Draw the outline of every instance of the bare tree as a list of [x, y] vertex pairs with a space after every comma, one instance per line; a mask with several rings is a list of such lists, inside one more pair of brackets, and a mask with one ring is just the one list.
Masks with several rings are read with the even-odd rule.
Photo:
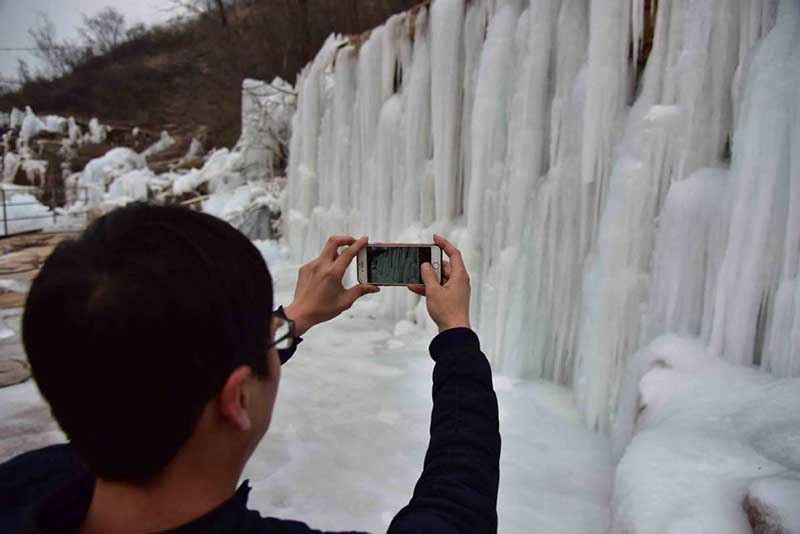
[[32, 79], [30, 68], [27, 62], [22, 59], [18, 59], [18, 65], [17, 69], [18, 79], [21, 84], [25, 84], [29, 83]]
[[126, 41], [133, 41], [140, 38], [144, 37], [147, 33], [147, 27], [142, 23], [137, 23], [128, 29], [125, 34]]
[[59, 42], [56, 37], [55, 25], [48, 15], [41, 12], [37, 13], [37, 25], [27, 31], [34, 42], [34, 53], [44, 64], [46, 70], [40, 74], [47, 78], [60, 77], [70, 72], [80, 61], [83, 54], [80, 47], [69, 41]]
[[216, 12], [220, 22], [223, 27], [229, 26], [228, 13], [228, 6], [225, 4], [231, 4], [231, 0], [171, 0], [173, 11], [178, 10], [206, 17], [212, 17], [212, 13]]
[[126, 36], [125, 27], [125, 16], [117, 10], [111, 7], [106, 7], [96, 15], [91, 17], [83, 14], [83, 25], [78, 30], [86, 45], [96, 54], [101, 55], [109, 52], [124, 41]]

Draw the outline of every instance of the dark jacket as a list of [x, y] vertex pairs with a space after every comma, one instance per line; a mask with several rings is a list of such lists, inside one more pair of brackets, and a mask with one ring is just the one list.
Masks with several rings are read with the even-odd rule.
[[[395, 517], [387, 531], [391, 534], [420, 534], [493, 533], [497, 531], [496, 504], [499, 474], [500, 441], [497, 404], [489, 364], [480, 349], [478, 337], [469, 329], [454, 329], [438, 335], [430, 345], [430, 354], [436, 362], [433, 375], [433, 406], [430, 441], [422, 474], [416, 485], [412, 499]], [[83, 523], [91, 501], [95, 480], [76, 455], [70, 445], [58, 445], [23, 454], [0, 466], [0, 533], [9, 534], [20, 532], [41, 534], [70, 533]], [[260, 513], [247, 509], [249, 487], [246, 480], [230, 500], [204, 516], [171, 532], [178, 534], [218, 533], [233, 534], [285, 534], [320, 533], [299, 522], [261, 517]], [[287, 361], [290, 354], [281, 357]]]

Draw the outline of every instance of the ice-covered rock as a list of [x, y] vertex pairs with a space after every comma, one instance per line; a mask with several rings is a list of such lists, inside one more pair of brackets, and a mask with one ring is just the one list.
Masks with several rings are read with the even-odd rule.
[[92, 160], [87, 164], [78, 181], [78, 186], [88, 188], [90, 201], [102, 201], [107, 187], [114, 179], [131, 171], [146, 169], [147, 165], [143, 156], [128, 148], [115, 148], [99, 158]]
[[151, 180], [155, 179], [155, 175], [148, 168], [140, 168], [125, 173], [115, 178], [109, 187], [105, 200], [119, 204], [123, 204], [134, 201], [141, 200], [147, 200], [149, 195], [149, 185]]

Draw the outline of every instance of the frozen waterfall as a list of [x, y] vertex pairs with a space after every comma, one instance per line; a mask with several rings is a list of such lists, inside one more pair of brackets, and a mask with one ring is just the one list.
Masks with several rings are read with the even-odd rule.
[[[332, 36], [298, 79], [298, 111], [294, 117], [284, 223], [289, 246], [298, 260], [310, 259], [330, 234], [369, 235], [372, 241], [430, 241], [433, 231], [449, 236], [463, 249], [473, 280], [473, 320], [496, 371], [514, 376], [542, 377], [573, 386], [588, 426], [602, 430], [610, 428], [626, 360], [643, 344], [668, 331], [699, 337], [712, 351], [735, 363], [760, 366], [780, 376], [800, 375], [800, 4], [796, 0], [437, 0], [390, 19], [369, 34], [353, 37]], [[415, 318], [418, 298], [403, 291], [385, 291], [380, 298], [383, 312], [399, 319]]]

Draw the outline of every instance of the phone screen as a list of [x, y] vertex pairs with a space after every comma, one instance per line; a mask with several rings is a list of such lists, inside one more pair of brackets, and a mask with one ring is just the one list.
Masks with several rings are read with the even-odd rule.
[[379, 284], [421, 284], [420, 268], [423, 263], [431, 261], [431, 246], [417, 247], [400, 247], [368, 246], [367, 251], [367, 261], [368, 283]]

